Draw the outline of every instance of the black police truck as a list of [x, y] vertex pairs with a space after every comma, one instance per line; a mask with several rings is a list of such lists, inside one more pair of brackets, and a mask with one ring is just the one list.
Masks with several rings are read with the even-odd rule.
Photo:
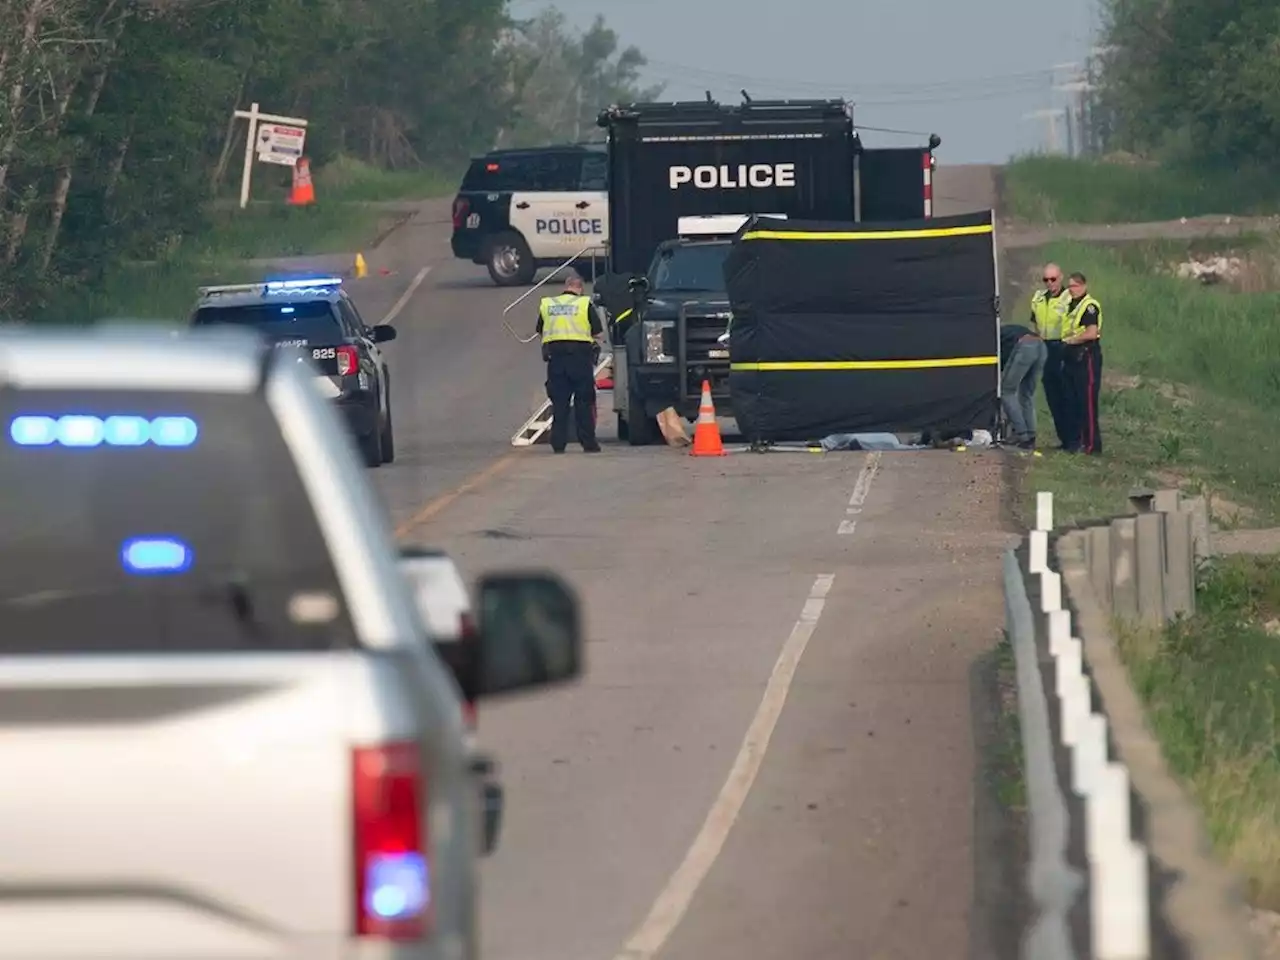
[[658, 435], [656, 416], [669, 406], [690, 420], [696, 417], [703, 380], [710, 381], [718, 409], [727, 410], [729, 366], [728, 329], [731, 319], [722, 266], [738, 229], [753, 215], [836, 222], [888, 222], [932, 217], [933, 152], [942, 141], [934, 134], [923, 147], [865, 148], [854, 124], [850, 105], [843, 100], [751, 101], [728, 105], [706, 101], [634, 104], [607, 108], [596, 121], [608, 131], [608, 274], [596, 286], [598, 298], [609, 314], [613, 349], [614, 403], [620, 437], [637, 446], [654, 442]]

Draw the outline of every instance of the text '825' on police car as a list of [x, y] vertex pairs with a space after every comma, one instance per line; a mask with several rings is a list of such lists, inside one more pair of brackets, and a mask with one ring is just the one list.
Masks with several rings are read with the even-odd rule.
[[190, 321], [192, 327], [230, 325], [252, 328], [276, 347], [299, 347], [317, 369], [317, 387], [336, 406], [350, 428], [366, 466], [376, 467], [393, 461], [395, 454], [389, 371], [379, 345], [395, 339], [398, 331], [386, 323], [368, 327], [337, 277], [285, 279], [246, 284], [201, 287]]
[[531, 284], [539, 268], [557, 266], [579, 255], [594, 261], [605, 256], [609, 233], [606, 150], [604, 144], [555, 146], [527, 149], [493, 151], [472, 161], [453, 204], [451, 245], [455, 257], [486, 266], [493, 281], [500, 286]]

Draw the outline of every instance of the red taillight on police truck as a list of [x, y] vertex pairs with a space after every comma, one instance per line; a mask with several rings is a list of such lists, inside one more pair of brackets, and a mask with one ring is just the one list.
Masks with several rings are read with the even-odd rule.
[[433, 911], [428, 827], [424, 820], [427, 801], [427, 783], [421, 764], [419, 744], [412, 742], [400, 742], [353, 749], [352, 810], [353, 814], [355, 935], [397, 941], [417, 940], [432, 933]]
[[353, 346], [341, 346], [336, 348], [335, 355], [338, 376], [345, 376], [357, 373], [359, 366], [359, 356], [357, 348]]
[[470, 205], [469, 200], [459, 197], [454, 200], [452, 208], [452, 225], [454, 230], [462, 230], [470, 209]]

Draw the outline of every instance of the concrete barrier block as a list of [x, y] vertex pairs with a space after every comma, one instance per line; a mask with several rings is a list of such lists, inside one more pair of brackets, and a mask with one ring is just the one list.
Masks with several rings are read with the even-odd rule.
[[1194, 563], [1194, 540], [1192, 530], [1192, 517], [1188, 512], [1181, 511], [1164, 514], [1164, 534], [1166, 560], [1164, 578], [1164, 617], [1170, 621], [1180, 614], [1189, 615], [1194, 612], [1195, 598]]
[[1123, 620], [1136, 620], [1138, 615], [1136, 540], [1136, 518], [1125, 518], [1114, 519], [1111, 524], [1111, 583], [1112, 611], [1115, 616]]
[[1165, 557], [1164, 515], [1158, 513], [1140, 514], [1135, 518], [1138, 615], [1141, 621], [1150, 625], [1160, 625], [1165, 621], [1164, 604]]
[[1088, 547], [1087, 562], [1091, 583], [1098, 600], [1106, 607], [1112, 606], [1112, 528], [1110, 524], [1089, 529], [1086, 543]]
[[1202, 496], [1184, 499], [1181, 504], [1181, 510], [1189, 514], [1191, 518], [1194, 547], [1194, 557], [1197, 561], [1205, 559], [1212, 554], [1208, 505], [1206, 498]]
[[1154, 512], [1166, 513], [1175, 512], [1180, 508], [1181, 495], [1178, 489], [1162, 489], [1155, 491], [1152, 503]]
[[1049, 570], [1048, 559], [1048, 533], [1043, 530], [1032, 530], [1029, 535], [1028, 572], [1034, 575], [1042, 573]]
[[1129, 504], [1134, 513], [1139, 514], [1151, 512], [1154, 506], [1154, 499], [1156, 491], [1151, 488], [1131, 488], [1128, 496]]
[[1036, 529], [1042, 531], [1050, 531], [1054, 530], [1053, 507], [1053, 494], [1049, 491], [1037, 491]]

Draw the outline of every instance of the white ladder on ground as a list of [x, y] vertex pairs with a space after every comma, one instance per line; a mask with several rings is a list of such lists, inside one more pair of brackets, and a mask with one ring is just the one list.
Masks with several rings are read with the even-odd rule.
[[[511, 440], [512, 446], [520, 447], [534, 445], [540, 441], [549, 430], [553, 420], [551, 401], [546, 400], [514, 435]], [[597, 364], [593, 373], [593, 378], [598, 380], [600, 376], [610, 365], [611, 357], [606, 355]]]

